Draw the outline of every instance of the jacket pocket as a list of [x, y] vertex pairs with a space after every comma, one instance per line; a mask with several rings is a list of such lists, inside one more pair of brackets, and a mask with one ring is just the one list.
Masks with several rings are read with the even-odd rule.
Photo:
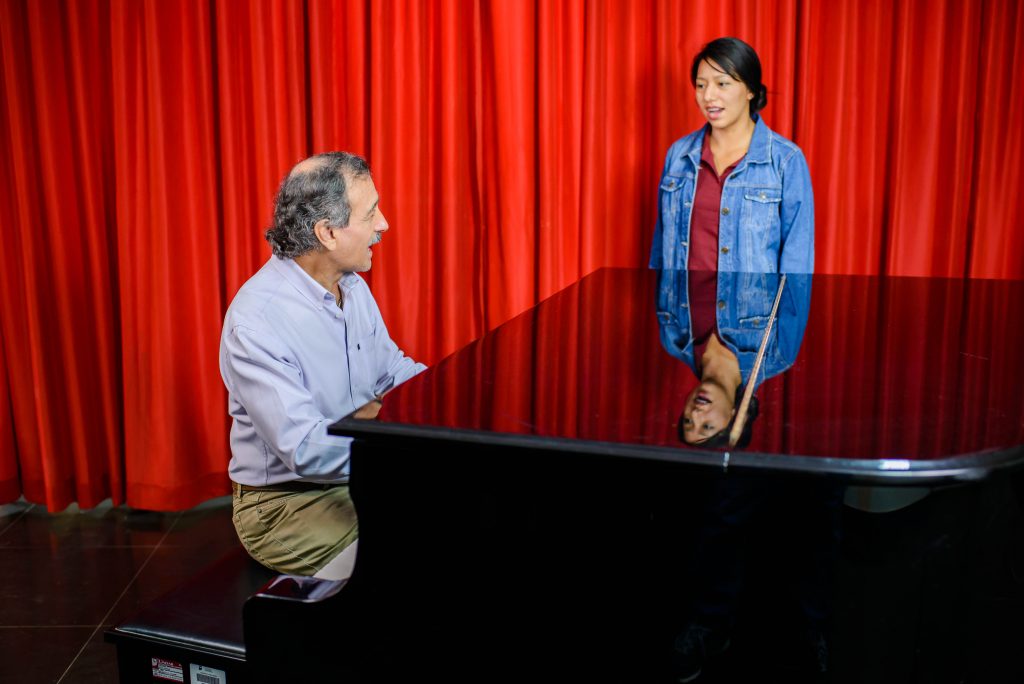
[[781, 187], [765, 187], [744, 187], [742, 218], [740, 228], [740, 244], [747, 258], [746, 263], [750, 266], [750, 270], [768, 269], [768, 265], [777, 262], [777, 247], [781, 226], [781, 217], [780, 212], [782, 197]]
[[693, 192], [693, 174], [688, 172], [683, 175], [665, 175], [661, 181], [659, 191], [661, 216], [664, 224], [677, 223], [681, 215], [684, 219], [688, 214]]
[[780, 222], [781, 188], [749, 188], [744, 190], [744, 201], [745, 223], [750, 226], [761, 229], [770, 228]]

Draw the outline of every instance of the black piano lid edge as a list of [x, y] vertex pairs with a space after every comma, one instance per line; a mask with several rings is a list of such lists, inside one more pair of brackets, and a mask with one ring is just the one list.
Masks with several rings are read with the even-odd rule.
[[376, 440], [383, 436], [410, 439], [437, 439], [451, 442], [519, 448], [539, 448], [555, 451], [652, 460], [670, 463], [718, 467], [726, 471], [735, 468], [848, 477], [859, 483], [916, 486], [924, 484], [949, 484], [982, 480], [994, 471], [1024, 466], [1024, 445], [990, 449], [975, 453], [935, 460], [891, 459], [848, 459], [827, 457], [795, 456], [746, 451], [721, 451], [651, 446], [640, 446], [611, 442], [518, 434], [343, 418], [327, 428], [330, 434], [360, 439]]

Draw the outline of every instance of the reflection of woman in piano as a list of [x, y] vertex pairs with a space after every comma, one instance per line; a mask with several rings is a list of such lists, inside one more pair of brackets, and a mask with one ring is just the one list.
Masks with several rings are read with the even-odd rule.
[[[680, 434], [685, 442], [710, 447], [723, 446], [727, 440], [744, 387], [752, 380], [755, 390], [765, 380], [784, 371], [794, 363], [801, 344], [809, 313], [811, 278], [808, 274], [788, 275], [776, 316], [757, 377], [750, 378], [780, 282], [778, 274], [754, 273], [719, 273], [703, 271], [661, 271], [657, 307], [662, 345], [670, 354], [687, 363], [701, 382], [687, 398], [680, 421]], [[757, 411], [756, 402], [752, 402], [742, 437], [736, 446], [749, 444], [752, 423]]]

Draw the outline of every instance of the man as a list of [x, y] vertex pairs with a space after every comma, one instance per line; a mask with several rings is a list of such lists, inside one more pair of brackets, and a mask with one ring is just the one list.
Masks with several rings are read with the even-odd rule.
[[282, 182], [275, 201], [274, 226], [265, 232], [274, 256], [239, 290], [227, 312], [220, 345], [220, 366], [232, 418], [230, 476], [233, 482], [233, 520], [241, 542], [255, 559], [277, 572], [340, 579], [351, 574], [358, 534], [357, 516], [348, 489], [350, 440], [326, 434], [328, 425], [347, 415], [375, 418], [385, 391], [426, 369], [404, 355], [390, 338], [367, 284], [357, 273], [371, 269], [372, 249], [389, 226], [378, 205], [379, 197], [364, 159], [344, 152], [329, 152], [299, 162]]

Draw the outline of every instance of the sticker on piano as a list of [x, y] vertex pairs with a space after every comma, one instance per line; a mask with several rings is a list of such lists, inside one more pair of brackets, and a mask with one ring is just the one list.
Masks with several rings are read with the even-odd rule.
[[151, 658], [152, 676], [155, 679], [174, 682], [184, 682], [184, 674], [183, 667], [180, 663], [160, 658]]
[[190, 664], [190, 684], [226, 684], [226, 673], [225, 671], [202, 665], [193, 664]]

